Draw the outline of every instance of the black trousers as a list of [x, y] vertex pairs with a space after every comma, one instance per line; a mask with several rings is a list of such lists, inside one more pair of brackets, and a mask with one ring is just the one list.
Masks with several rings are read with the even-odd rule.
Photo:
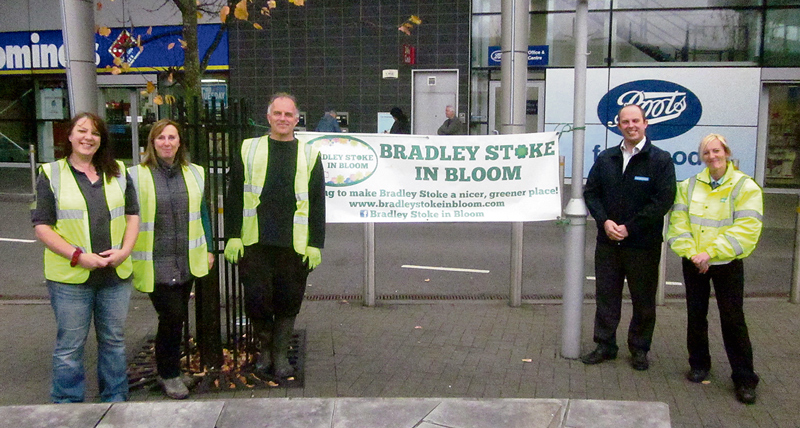
[[155, 284], [153, 292], [148, 294], [158, 315], [158, 323], [155, 347], [155, 352], [158, 374], [165, 379], [170, 379], [180, 375], [181, 342], [184, 322], [188, 320], [188, 307], [193, 281], [187, 283], [174, 285], [160, 284]]
[[621, 316], [621, 307], [624, 282], [627, 277], [633, 308], [633, 312], [628, 331], [628, 347], [631, 352], [638, 350], [646, 352], [650, 350], [656, 318], [656, 295], [658, 280], [658, 269], [660, 258], [660, 248], [646, 249], [633, 248], [597, 243], [595, 254], [596, 296], [596, 310], [594, 326], [594, 341], [601, 347], [609, 351], [617, 352], [616, 332]]
[[682, 265], [685, 284], [688, 319], [687, 330], [687, 341], [690, 368], [708, 370], [712, 367], [709, 349], [707, 313], [708, 315], [711, 283], [713, 282], [717, 303], [724, 345], [732, 371], [731, 376], [735, 385], [755, 388], [760, 379], [754, 371], [752, 348], [743, 310], [743, 298], [744, 278], [742, 260], [735, 260], [725, 265], [712, 265], [707, 273], [701, 275], [690, 259], [682, 259]]
[[239, 270], [244, 287], [245, 309], [247, 316], [253, 320], [271, 321], [275, 319], [295, 316], [299, 313], [306, 287], [306, 283], [309, 272], [308, 265], [301, 260], [303, 256], [295, 252], [293, 248], [276, 247], [256, 244], [245, 248], [243, 257], [240, 262]]

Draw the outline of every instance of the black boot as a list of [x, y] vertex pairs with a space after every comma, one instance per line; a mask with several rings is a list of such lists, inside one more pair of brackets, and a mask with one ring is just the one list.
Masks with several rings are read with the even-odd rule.
[[274, 326], [271, 348], [271, 352], [274, 376], [280, 378], [286, 378], [294, 375], [294, 369], [289, 362], [288, 357], [289, 342], [292, 336], [295, 322], [295, 317], [289, 317], [276, 319]]
[[254, 336], [257, 341], [257, 345], [260, 352], [259, 356], [256, 362], [256, 370], [265, 373], [269, 371], [271, 367], [271, 351], [272, 335], [274, 326], [272, 320], [251, 320], [252, 323]]

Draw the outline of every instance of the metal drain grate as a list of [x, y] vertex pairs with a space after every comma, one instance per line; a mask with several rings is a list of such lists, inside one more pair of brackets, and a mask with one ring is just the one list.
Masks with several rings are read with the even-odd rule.
[[[287, 379], [279, 379], [271, 376], [254, 373], [254, 363], [258, 357], [258, 353], [248, 353], [245, 349], [238, 352], [247, 360], [240, 364], [229, 360], [230, 350], [225, 349], [226, 361], [223, 369], [209, 371], [203, 374], [192, 373], [195, 386], [191, 389], [193, 394], [210, 393], [231, 390], [263, 389], [276, 387], [295, 388], [300, 388], [304, 387], [306, 343], [306, 330], [295, 330], [289, 343], [288, 358], [290, 363], [295, 369], [295, 375]], [[157, 371], [154, 347], [154, 339], [149, 338], [128, 365], [129, 389], [134, 390], [140, 388], [149, 387], [151, 391], [158, 391], [157, 378]], [[196, 352], [192, 352], [190, 366], [195, 367], [199, 358]], [[184, 356], [181, 361], [186, 361]]]

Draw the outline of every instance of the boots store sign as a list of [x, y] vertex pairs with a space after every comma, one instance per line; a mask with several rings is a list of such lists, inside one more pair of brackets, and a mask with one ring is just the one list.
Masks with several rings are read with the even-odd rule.
[[[619, 110], [623, 105], [636, 104], [641, 106], [648, 121], [647, 135], [659, 147], [669, 152], [675, 166], [678, 179], [684, 179], [699, 172], [705, 166], [697, 150], [700, 140], [710, 133], [718, 133], [725, 136], [742, 171], [751, 175], [755, 172], [759, 98], [761, 88], [760, 69], [754, 67], [686, 68], [641, 68], [587, 69], [586, 102], [585, 112], [586, 122], [584, 153], [584, 177], [599, 154], [605, 149], [620, 145], [621, 135], [617, 127]], [[563, 123], [573, 123], [574, 73], [568, 69], [547, 69], [545, 85], [545, 129], [555, 129]], [[559, 139], [560, 153], [567, 157], [565, 173], [571, 178], [572, 133], [563, 133]]]
[[665, 140], [679, 136], [689, 131], [700, 121], [703, 111], [702, 104], [697, 96], [689, 89], [672, 82], [661, 80], [639, 80], [620, 85], [610, 90], [598, 103], [597, 112], [600, 123], [604, 124], [609, 130], [621, 136], [618, 126], [618, 110], [625, 105], [635, 104], [641, 106], [648, 121], [647, 135], [654, 140]]

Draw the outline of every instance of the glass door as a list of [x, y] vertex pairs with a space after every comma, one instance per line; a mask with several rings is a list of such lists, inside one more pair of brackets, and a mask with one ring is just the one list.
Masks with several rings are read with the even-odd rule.
[[764, 187], [779, 188], [800, 189], [800, 83], [792, 84], [776, 84], [766, 86], [768, 98], [766, 165]]
[[149, 130], [157, 119], [157, 107], [150, 95], [141, 95], [146, 88], [142, 87], [102, 87], [100, 92], [103, 108], [103, 113], [108, 126], [115, 157], [130, 166], [139, 162], [141, 154], [146, 146]]
[[[527, 81], [526, 98], [526, 111], [525, 132], [530, 133], [541, 132], [544, 128], [544, 112], [539, 110], [544, 104], [544, 95], [545, 81]], [[500, 91], [501, 88], [500, 81], [490, 81], [489, 94], [489, 113], [488, 117], [489, 133], [494, 133], [496, 129], [499, 132], [499, 109], [498, 98], [501, 96]]]

